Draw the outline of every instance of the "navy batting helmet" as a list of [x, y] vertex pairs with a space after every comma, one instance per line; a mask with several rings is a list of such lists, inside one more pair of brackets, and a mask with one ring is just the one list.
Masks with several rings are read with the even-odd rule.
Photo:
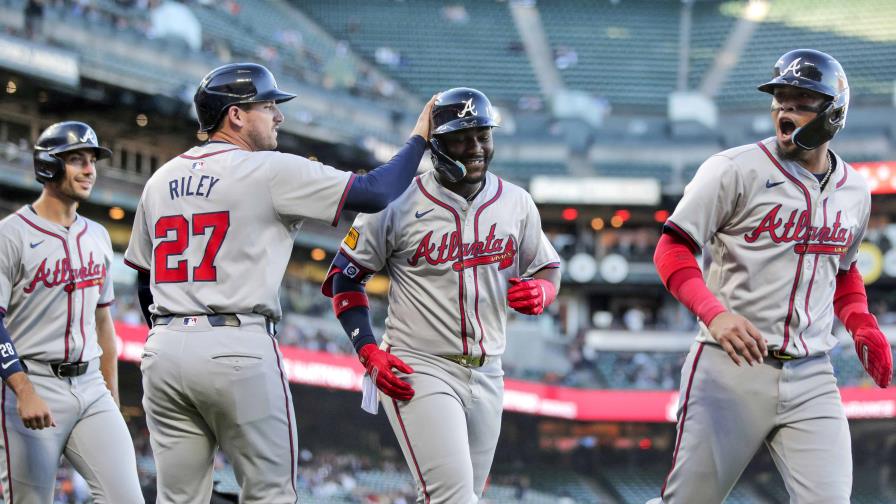
[[442, 150], [438, 139], [438, 135], [465, 129], [484, 127], [499, 127], [498, 121], [494, 110], [488, 98], [481, 92], [475, 89], [462, 87], [447, 90], [439, 94], [432, 108], [432, 131], [433, 137], [430, 142], [430, 147], [432, 162], [435, 168], [453, 183], [465, 178], [466, 168], [462, 163], [447, 156]]
[[296, 95], [284, 92], [279, 89], [272, 73], [262, 65], [250, 63], [235, 63], [222, 66], [213, 70], [203, 78], [194, 96], [195, 105], [201, 132], [209, 132], [217, 126], [229, 106], [256, 102], [271, 101], [281, 103], [293, 99]]
[[847, 80], [844, 70], [838, 61], [828, 54], [810, 49], [796, 49], [785, 54], [775, 63], [772, 80], [758, 87], [760, 91], [772, 94], [778, 86], [791, 86], [816, 92], [825, 96], [829, 99], [822, 107], [816, 118], [794, 132], [792, 136], [794, 144], [805, 150], [812, 150], [832, 139], [845, 125], [850, 94]]
[[76, 121], [66, 121], [53, 124], [43, 131], [34, 146], [33, 156], [35, 176], [41, 184], [59, 178], [65, 172], [64, 163], [59, 155], [66, 152], [82, 149], [92, 149], [95, 153], [97, 160], [111, 157], [112, 153], [109, 149], [100, 146], [95, 132], [89, 125]]

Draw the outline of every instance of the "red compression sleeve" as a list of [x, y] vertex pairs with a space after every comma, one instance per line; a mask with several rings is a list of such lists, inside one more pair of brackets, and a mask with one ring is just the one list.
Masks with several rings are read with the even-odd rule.
[[[863, 280], [861, 274], [854, 263], [847, 272], [839, 272], [836, 277], [836, 284], [834, 296], [834, 311], [838, 318], [843, 322], [847, 329], [852, 335], [855, 331], [856, 327], [850, 327], [847, 323], [851, 315], [858, 313], [869, 313], [867, 296]], [[862, 319], [862, 317], [858, 317], [854, 320]]]
[[703, 278], [702, 273], [687, 240], [673, 233], [664, 233], [658, 243], [654, 257], [654, 262], [660, 277], [669, 292], [702, 321], [707, 325], [711, 323], [714, 318], [727, 310], [708, 288]]

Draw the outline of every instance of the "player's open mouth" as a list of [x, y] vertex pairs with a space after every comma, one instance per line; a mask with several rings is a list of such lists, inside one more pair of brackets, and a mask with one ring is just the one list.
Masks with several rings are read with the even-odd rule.
[[797, 125], [792, 120], [785, 118], [779, 119], [779, 130], [781, 135], [783, 139], [788, 139], [797, 128]]
[[464, 164], [468, 170], [475, 169], [481, 169], [485, 167], [485, 159], [482, 157], [475, 158], [470, 158], [463, 161]]

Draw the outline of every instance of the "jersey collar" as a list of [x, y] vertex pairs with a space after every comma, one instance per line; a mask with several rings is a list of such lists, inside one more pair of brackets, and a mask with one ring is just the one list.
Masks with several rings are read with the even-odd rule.
[[426, 189], [443, 201], [450, 202], [453, 207], [466, 209], [477, 206], [483, 202], [488, 200], [495, 192], [497, 185], [497, 176], [490, 172], [486, 172], [486, 176], [483, 185], [473, 199], [469, 201], [465, 198], [447, 189], [438, 181], [435, 170], [430, 170], [420, 176], [420, 177]]
[[[795, 161], [781, 159], [778, 155], [777, 148], [776, 137], [769, 137], [762, 142], [771, 154], [780, 164], [785, 169], [791, 174], [809, 183], [815, 183], [818, 181], [811, 172]], [[824, 192], [829, 192], [843, 185], [845, 180], [846, 170], [845, 163], [833, 150], [829, 148], [829, 152], [833, 154], [836, 164], [831, 175]]]
[[19, 212], [26, 218], [35, 224], [47, 229], [52, 230], [61, 234], [65, 234], [80, 230], [85, 224], [85, 220], [79, 214], [75, 213], [75, 219], [71, 226], [67, 227], [64, 226], [55, 222], [50, 221], [40, 216], [34, 209], [30, 203], [20, 208]]

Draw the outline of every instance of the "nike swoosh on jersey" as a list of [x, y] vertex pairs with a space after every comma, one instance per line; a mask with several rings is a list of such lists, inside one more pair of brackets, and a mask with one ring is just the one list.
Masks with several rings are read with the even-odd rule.
[[30, 247], [30, 248], [34, 249], [35, 248], [44, 242], [46, 240], [41, 240], [41, 241], [33, 243], [29, 243]]
[[770, 179], [766, 181], [766, 188], [772, 188], [774, 187], [785, 183], [785, 181], [773, 182]]
[[20, 359], [14, 359], [1, 365], [4, 370], [8, 368], [10, 366], [15, 362], [19, 360]]
[[433, 208], [430, 209], [422, 212], [419, 211], [415, 212], [415, 217], [419, 219], [420, 218], [421, 218], [429, 213], [435, 209]]

